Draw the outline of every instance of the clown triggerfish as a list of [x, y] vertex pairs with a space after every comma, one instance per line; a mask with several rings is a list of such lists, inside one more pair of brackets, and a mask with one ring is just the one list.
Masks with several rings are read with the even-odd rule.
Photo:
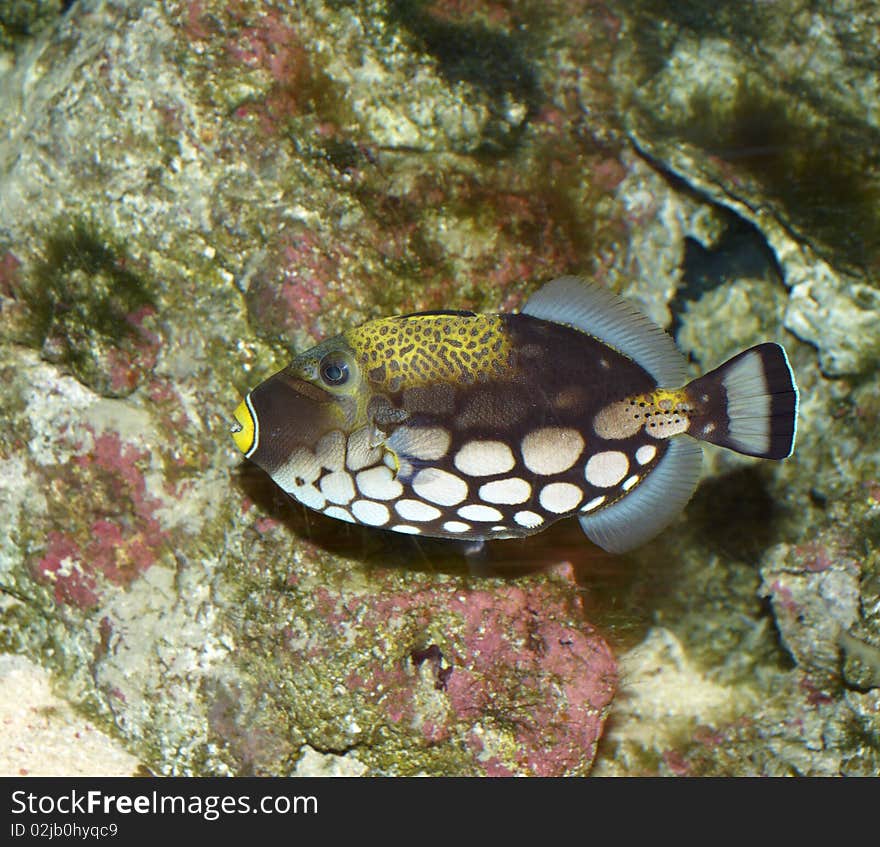
[[252, 390], [234, 412], [233, 440], [244, 455], [266, 471], [285, 492], [308, 507], [342, 520], [417, 535], [473, 540], [518, 538], [536, 533], [562, 518], [576, 514], [587, 537], [610, 552], [623, 552], [644, 543], [672, 521], [693, 495], [700, 473], [703, 440], [752, 456], [781, 460], [793, 453], [799, 397], [784, 349], [776, 343], [760, 343], [686, 385], [686, 361], [669, 336], [615, 294], [571, 276], [545, 284], [519, 314], [479, 314], [463, 311], [433, 311], [373, 320], [316, 345]]

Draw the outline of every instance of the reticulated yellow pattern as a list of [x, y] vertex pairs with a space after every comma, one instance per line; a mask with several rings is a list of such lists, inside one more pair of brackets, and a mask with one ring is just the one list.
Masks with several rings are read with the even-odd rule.
[[439, 314], [384, 318], [372, 321], [345, 333], [346, 339], [354, 351], [364, 376], [376, 389], [393, 392], [406, 388], [423, 386], [438, 381], [447, 381], [471, 383], [501, 376], [511, 365], [511, 345], [500, 315], [447, 315]]
[[658, 387], [652, 391], [634, 398], [635, 402], [643, 402], [650, 406], [654, 407], [658, 410], [667, 412], [679, 407], [684, 407], [689, 405], [689, 401], [684, 389], [670, 389]]
[[650, 392], [632, 396], [626, 399], [613, 402], [599, 410], [593, 421], [593, 428], [600, 437], [608, 439], [622, 439], [631, 437], [643, 429], [650, 435], [661, 438], [687, 431], [689, 424], [689, 415], [693, 410], [684, 389], [673, 390], [658, 388]]
[[640, 423], [648, 434], [656, 438], [666, 438], [688, 431], [690, 424], [690, 417], [693, 407], [688, 398], [685, 389], [670, 389], [658, 388], [651, 392], [635, 396], [628, 401], [629, 410], [636, 421]]

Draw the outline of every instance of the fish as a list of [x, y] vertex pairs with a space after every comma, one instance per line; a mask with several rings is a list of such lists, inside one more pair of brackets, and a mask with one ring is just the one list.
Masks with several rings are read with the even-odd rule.
[[470, 542], [523, 538], [575, 514], [590, 541], [615, 555], [640, 547], [672, 523], [693, 495], [701, 474], [702, 443], [707, 442], [750, 456], [780, 461], [792, 455], [796, 438], [799, 394], [785, 348], [773, 341], [752, 346], [697, 379], [688, 380], [688, 363], [672, 338], [631, 304], [609, 290], [580, 277], [565, 276], [544, 284], [519, 312], [491, 314], [449, 310], [428, 311], [374, 319], [317, 344], [250, 391], [233, 412], [232, 436], [238, 449], [298, 503], [336, 519], [417, 536], [458, 539]]

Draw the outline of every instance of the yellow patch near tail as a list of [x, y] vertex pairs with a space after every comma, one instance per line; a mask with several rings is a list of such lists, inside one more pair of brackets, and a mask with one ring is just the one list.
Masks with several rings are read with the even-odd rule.
[[414, 388], [442, 381], [470, 383], [500, 376], [511, 366], [511, 344], [498, 315], [433, 315], [427, 314], [374, 320], [346, 333], [346, 339], [354, 351], [365, 378], [378, 390], [394, 392], [403, 387]]
[[674, 390], [658, 388], [653, 391], [633, 396], [624, 400], [612, 403], [600, 410], [594, 420], [594, 431], [601, 437], [607, 439], [619, 439], [628, 438], [643, 430], [652, 437], [662, 439], [687, 431], [690, 424], [690, 415], [692, 407], [683, 389]]

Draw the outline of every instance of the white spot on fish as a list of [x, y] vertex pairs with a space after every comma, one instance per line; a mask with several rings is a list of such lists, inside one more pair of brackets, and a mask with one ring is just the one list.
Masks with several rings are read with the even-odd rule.
[[389, 500], [400, 496], [403, 491], [403, 486], [393, 476], [392, 472], [387, 466], [381, 465], [359, 472], [356, 477], [357, 487], [364, 496], [384, 500]]
[[402, 425], [397, 427], [387, 441], [387, 447], [399, 455], [426, 461], [434, 461], [446, 455], [450, 444], [450, 436], [449, 431], [441, 427], [421, 427]]
[[531, 511], [525, 510], [516, 513], [514, 516], [514, 520], [520, 525], [530, 529], [540, 526], [544, 521], [543, 517]]
[[397, 502], [394, 507], [398, 514], [406, 520], [417, 521], [428, 521], [437, 519], [442, 515], [441, 511], [433, 506], [427, 504], [417, 500], [409, 499], [404, 499]]
[[418, 472], [412, 481], [412, 488], [420, 496], [434, 503], [445, 506], [456, 505], [464, 500], [468, 494], [468, 486], [462, 479], [453, 474], [446, 471], [434, 468], [426, 468]]
[[584, 440], [580, 432], [572, 428], [552, 427], [545, 427], [531, 432], [523, 439], [521, 447], [524, 462], [529, 469], [535, 473], [543, 475], [550, 475], [564, 472], [574, 466], [584, 449]]
[[498, 521], [502, 520], [503, 516], [501, 512], [493, 507], [476, 504], [469, 504], [458, 509], [458, 515], [468, 520], [481, 522]]
[[326, 500], [322, 493], [313, 485], [295, 486], [287, 492], [297, 500], [307, 507], [317, 510], [323, 510], [326, 504]]
[[391, 527], [391, 529], [397, 532], [412, 535], [416, 535], [421, 533], [421, 529], [415, 526], [399, 524]]
[[690, 425], [689, 418], [679, 412], [679, 417], [676, 418], [674, 413], [668, 413], [661, 417], [658, 413], [646, 427], [646, 433], [650, 436], [656, 439], [667, 439], [674, 435], [687, 431]]
[[606, 495], [602, 495], [592, 499], [586, 504], [582, 507], [581, 512], [587, 512], [592, 511], [602, 504], [606, 499]]
[[470, 525], [459, 521], [448, 521], [443, 524], [443, 529], [452, 533], [462, 533], [470, 530]]
[[604, 451], [591, 456], [586, 465], [585, 475], [588, 482], [596, 487], [605, 488], [617, 485], [625, 476], [629, 467], [628, 459], [624, 453], [617, 451]]
[[355, 490], [351, 475], [344, 471], [338, 471], [326, 475], [321, 479], [320, 488], [327, 500], [337, 504], [346, 505], [355, 497]]
[[563, 482], [547, 484], [540, 492], [539, 501], [542, 507], [548, 511], [559, 514], [574, 510], [583, 498], [583, 491], [574, 484]]
[[631, 401], [617, 401], [610, 404], [599, 411], [593, 421], [593, 428], [597, 435], [604, 439], [618, 439], [627, 438], [633, 435], [643, 428], [644, 418], [640, 412], [635, 412]]
[[295, 488], [308, 483], [312, 483], [319, 477], [321, 470], [320, 462], [312, 452], [303, 448], [297, 448], [290, 455], [285, 463], [277, 468], [271, 475], [273, 480], [286, 492], [292, 493]]
[[382, 526], [386, 524], [390, 517], [390, 513], [387, 507], [383, 504], [374, 502], [367, 500], [357, 500], [352, 505], [351, 509], [356, 519], [362, 523], [374, 526]]
[[346, 463], [347, 468], [352, 471], [358, 471], [378, 463], [382, 456], [382, 449], [371, 445], [372, 438], [369, 427], [364, 427], [354, 432], [349, 438]]
[[509, 447], [502, 442], [486, 440], [486, 441], [475, 440], [467, 443], [459, 450], [455, 457], [454, 463], [457, 469], [471, 476], [485, 476], [507, 472], [515, 466], [515, 459]]
[[628, 491], [639, 482], [639, 475], [633, 475], [626, 480], [623, 484], [622, 487], [624, 491]]
[[486, 502], [500, 504], [517, 504], [525, 502], [531, 495], [531, 485], [521, 478], [507, 478], [509, 479], [498, 480], [483, 484], [479, 490], [479, 497]]
[[643, 445], [636, 450], [635, 458], [639, 465], [645, 465], [651, 462], [656, 455], [657, 449], [652, 445]]
[[330, 471], [338, 471], [342, 470], [345, 460], [345, 438], [342, 432], [337, 430], [329, 433], [319, 441], [315, 452], [320, 465]]
[[324, 514], [330, 517], [351, 523], [355, 522], [351, 514], [345, 509], [338, 506], [330, 506], [324, 510]]

